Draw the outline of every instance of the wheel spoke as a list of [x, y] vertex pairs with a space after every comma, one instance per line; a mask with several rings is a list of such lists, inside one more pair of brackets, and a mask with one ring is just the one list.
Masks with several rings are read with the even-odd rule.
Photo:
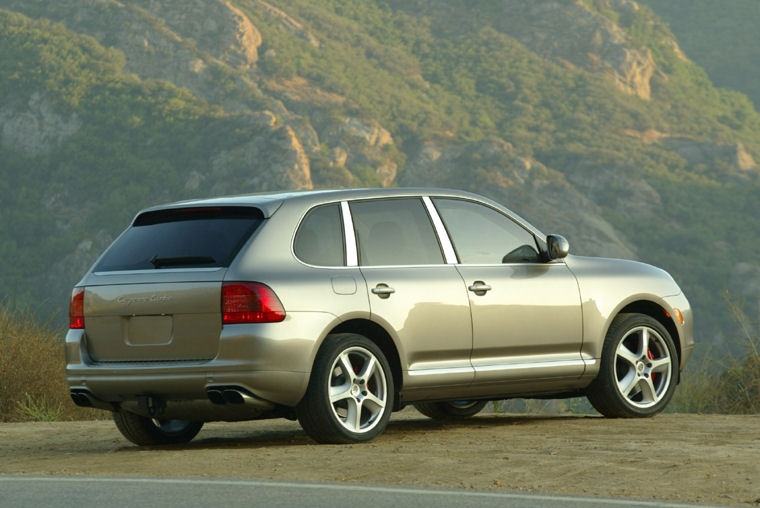
[[649, 349], [649, 328], [643, 328], [641, 332], [641, 347], [640, 358], [645, 358]]
[[354, 431], [353, 425], [354, 425], [356, 410], [356, 400], [352, 397], [347, 399], [346, 400], [345, 415], [338, 414], [339, 418], [341, 418], [343, 424], [348, 430]]
[[671, 361], [670, 357], [663, 357], [665, 358], [660, 358], [652, 360], [651, 363], [652, 364], [651, 369], [652, 372], [666, 372], [670, 369]]
[[[377, 410], [382, 410], [386, 405], [385, 401], [376, 396], [370, 392], [369, 392], [364, 400], [365, 405], [367, 403], [371, 404], [375, 406]], [[378, 411], [373, 411], [373, 414], [377, 412]]]
[[617, 355], [628, 363], [635, 369], [636, 363], [639, 359], [640, 355], [638, 355], [629, 349], [623, 344], [621, 343], [620, 348], [619, 346]]
[[352, 403], [351, 405], [354, 409], [354, 413], [349, 412], [349, 416], [353, 421], [352, 423], [354, 432], [359, 432], [361, 428], [361, 420], [362, 406], [362, 402], [352, 398]]
[[351, 384], [343, 384], [339, 386], [330, 386], [330, 402], [332, 403], [353, 397], [350, 392]]
[[632, 391], [638, 383], [638, 379], [634, 370], [632, 368], [620, 382], [619, 380], [618, 384], [624, 397], [629, 397]]
[[374, 357], [370, 357], [365, 363], [364, 367], [357, 377], [365, 380], [369, 379], [376, 368], [376, 361]]
[[648, 402], [653, 402], [657, 400], [656, 390], [650, 376], [647, 376], [643, 378], [642, 377], [640, 385], [642, 392], [643, 401]]
[[353, 383], [356, 378], [351, 361], [347, 352], [345, 352], [340, 355], [339, 361], [340, 360], [341, 367], [349, 383]]

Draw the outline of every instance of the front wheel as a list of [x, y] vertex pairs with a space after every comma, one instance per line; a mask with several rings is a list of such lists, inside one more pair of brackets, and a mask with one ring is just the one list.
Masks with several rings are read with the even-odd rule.
[[587, 397], [596, 410], [608, 417], [645, 417], [652, 416], [662, 411], [672, 398], [677, 383], [678, 369], [678, 359], [674, 343], [667, 330], [657, 320], [642, 314], [621, 314], [615, 318], [607, 334], [603, 348], [599, 374], [587, 389]]
[[431, 402], [419, 402], [414, 404], [415, 408], [424, 415], [437, 420], [458, 419], [469, 417], [479, 413], [486, 405], [488, 401], [468, 400], [459, 400], [457, 401]]
[[381, 434], [388, 424], [394, 401], [394, 385], [389, 365], [383, 353], [377, 345], [365, 337], [357, 334], [344, 333], [328, 336], [317, 355], [306, 394], [296, 409], [299, 422], [308, 435], [320, 443], [345, 443], [366, 442]]
[[115, 412], [112, 417], [118, 429], [124, 437], [133, 443], [142, 446], [187, 443], [195, 437], [203, 426], [203, 422], [196, 422], [172, 419], [153, 419], [127, 412]]

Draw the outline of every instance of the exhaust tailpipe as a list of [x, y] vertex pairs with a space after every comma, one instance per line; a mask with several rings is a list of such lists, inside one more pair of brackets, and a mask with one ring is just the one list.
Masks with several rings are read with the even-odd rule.
[[207, 389], [207, 395], [210, 401], [215, 404], [231, 404], [235, 405], [250, 404], [257, 406], [269, 406], [270, 404], [260, 400], [253, 396], [246, 389], [236, 386], [221, 387], [212, 387]]

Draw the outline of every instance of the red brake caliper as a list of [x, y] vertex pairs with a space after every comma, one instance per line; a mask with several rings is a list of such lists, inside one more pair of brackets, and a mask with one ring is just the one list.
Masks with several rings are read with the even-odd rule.
[[[650, 349], [647, 350], [647, 355], [648, 359], [653, 360], [654, 358], [654, 356]], [[655, 374], [653, 371], [651, 374], [651, 378], [654, 383], [655, 378]]]
[[[365, 380], [367, 384], [367, 387], [369, 391], [372, 391], [371, 381], [373, 381], [370, 378], [369, 380]], [[354, 368], [355, 374], [359, 375], [359, 370], [360, 370], [358, 365], [356, 365], [352, 368]]]

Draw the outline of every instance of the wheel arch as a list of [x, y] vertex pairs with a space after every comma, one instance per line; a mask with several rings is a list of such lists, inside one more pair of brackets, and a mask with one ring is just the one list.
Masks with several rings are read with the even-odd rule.
[[614, 318], [621, 314], [632, 313], [637, 313], [649, 316], [657, 321], [667, 330], [671, 337], [675, 346], [678, 360], [677, 365], [679, 365], [682, 353], [681, 348], [681, 343], [679, 331], [671, 317], [670, 313], [662, 306], [650, 300], [639, 300], [629, 303], [619, 310], [609, 322], [605, 331], [605, 337]]
[[342, 322], [331, 330], [328, 334], [343, 333], [355, 333], [366, 337], [376, 344], [382, 351], [389, 363], [393, 377], [394, 391], [394, 404], [399, 405], [399, 394], [402, 388], [403, 378], [400, 356], [397, 347], [390, 334], [380, 325], [370, 320], [358, 318]]
[[[667, 330], [669, 326], [665, 308], [650, 301], [640, 300], [626, 304], [611, 317], [612, 325], [606, 329], [604, 345], [597, 375], [586, 389], [586, 395], [594, 408], [606, 417], [619, 417], [630, 418], [650, 417], [662, 411], [671, 400], [676, 386], [681, 379], [677, 361], [680, 354], [680, 348], [677, 344], [678, 336], [667, 338], [674, 332], [669, 330], [667, 334], [656, 330], [656, 324]], [[671, 343], [675, 351], [671, 352], [669, 344], [667, 355], [671, 368], [669, 376], [660, 379], [659, 384], [656, 388], [653, 369], [648, 396], [640, 386], [641, 379], [650, 375], [645, 369], [652, 366], [645, 358], [655, 358], [648, 346], [643, 351], [643, 335], [642, 328], [649, 328], [656, 336], [663, 335], [656, 340]], [[634, 360], [625, 354], [623, 377], [627, 388], [621, 386], [622, 378], [618, 376], [619, 352], [621, 345], [633, 333], [642, 336], [633, 340], [640, 341], [635, 348]], [[634, 386], [639, 386], [639, 391], [630, 391]], [[633, 398], [641, 394], [640, 400]], [[633, 373], [632, 379], [627, 375]]]

